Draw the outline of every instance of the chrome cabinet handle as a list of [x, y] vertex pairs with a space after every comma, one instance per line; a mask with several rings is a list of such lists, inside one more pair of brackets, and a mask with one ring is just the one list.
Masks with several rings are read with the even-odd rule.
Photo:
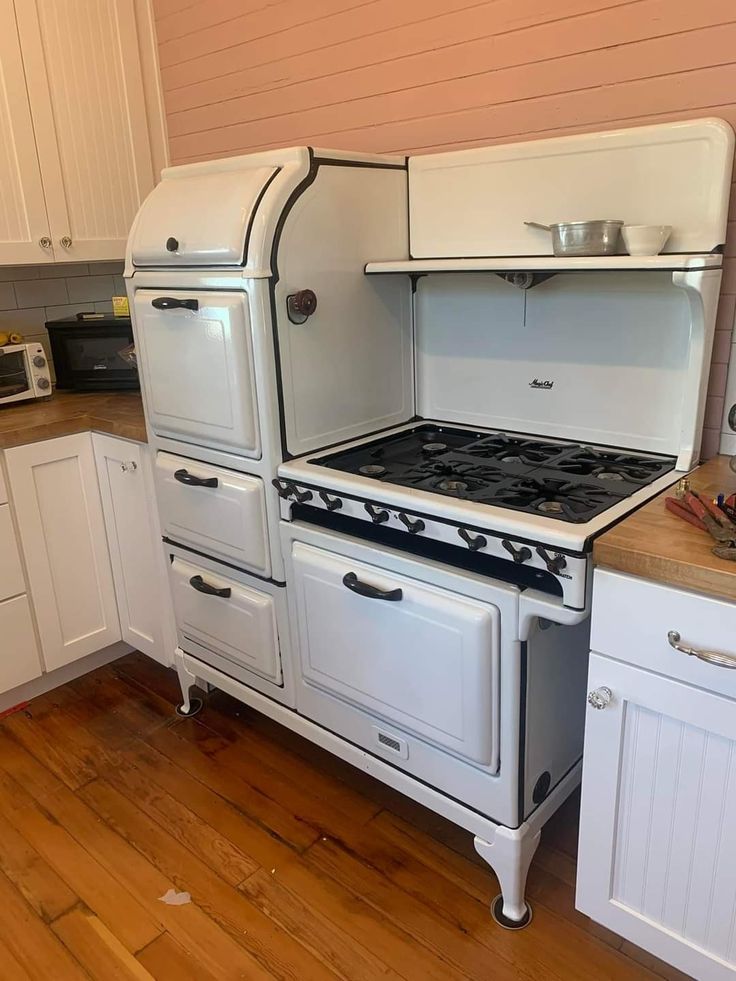
[[72, 246], [73, 242], [72, 238], [69, 236], [64, 236], [60, 239], [60, 243], [65, 249], [69, 249]]
[[604, 710], [609, 704], [613, 697], [611, 689], [606, 686], [602, 686], [590, 692], [587, 697], [588, 704], [592, 707], [598, 710]]
[[47, 236], [44, 236], [39, 239], [39, 243], [40, 247], [44, 249], [48, 249], [52, 247], [52, 242], [51, 238]]
[[132, 472], [137, 470], [137, 463], [133, 460], [129, 461], [121, 462], [120, 467], [122, 472]]
[[675, 650], [680, 653], [695, 657], [703, 661], [716, 666], [732, 669], [736, 669], [736, 657], [731, 655], [697, 649], [689, 647], [681, 643], [681, 636], [678, 631], [672, 630], [667, 633], [667, 639], [670, 646]]

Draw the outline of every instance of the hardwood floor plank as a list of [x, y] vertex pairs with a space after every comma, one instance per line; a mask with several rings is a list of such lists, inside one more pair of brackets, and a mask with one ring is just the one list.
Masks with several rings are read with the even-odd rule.
[[13, 981], [37, 981], [37, 979], [32, 978], [27, 969], [26, 964], [17, 959], [8, 947], [0, 940], [0, 964], [3, 964], [4, 977]]
[[134, 652], [116, 661], [113, 668], [114, 673], [127, 677], [165, 701], [173, 708], [181, 702], [181, 691], [176, 673], [173, 669], [167, 668], [138, 652]]
[[29, 710], [5, 718], [0, 725], [0, 730], [6, 732], [67, 786], [71, 789], [76, 789], [95, 777], [94, 770], [74, 755], [62, 751], [48, 735], [34, 720]]
[[[86, 974], [63, 945], [37, 916], [4, 874], [0, 873], [0, 944], [9, 950], [12, 959], [21, 963], [23, 971], [35, 981], [52, 978], [56, 981], [88, 981]], [[1, 975], [12, 980], [12, 974]]]
[[76, 908], [57, 919], [52, 925], [52, 930], [93, 978], [108, 981], [151, 981], [152, 976], [126, 948], [98, 917], [87, 910]]
[[241, 885], [241, 891], [256, 905], [291, 935], [295, 937], [339, 976], [347, 981], [375, 981], [380, 978], [386, 981], [400, 981], [401, 976], [383, 962], [373, 953], [342, 930], [340, 923], [329, 919], [280, 884], [278, 875], [261, 869]]
[[164, 933], [137, 955], [137, 959], [156, 981], [217, 981], [216, 975], [208, 971], [196, 957], [175, 940], [169, 933]]
[[13, 826], [6, 818], [0, 816], [0, 869], [18, 890], [40, 918], [46, 921], [55, 919], [76, 905], [79, 900], [77, 896], [64, 881]]
[[244, 895], [224, 882], [194, 854], [145, 815], [123, 793], [106, 781], [98, 780], [81, 789], [78, 794], [107, 823], [171, 879], [178, 890], [190, 892], [194, 901], [208, 912], [211, 918], [243, 946], [270, 973], [279, 978], [328, 978], [334, 976], [316, 958], [246, 899]]

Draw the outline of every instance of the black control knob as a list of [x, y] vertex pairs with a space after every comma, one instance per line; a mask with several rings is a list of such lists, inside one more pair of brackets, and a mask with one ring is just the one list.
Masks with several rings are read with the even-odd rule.
[[275, 488], [278, 494], [282, 499], [287, 500], [290, 498], [295, 489], [294, 485], [285, 481], [283, 482], [275, 477], [272, 482], [272, 484]]
[[178, 252], [179, 248], [179, 241], [174, 237], [169, 237], [166, 241], [165, 246], [167, 250], [172, 253]]
[[300, 491], [294, 486], [293, 495], [296, 501], [300, 504], [304, 503], [312, 499], [313, 495], [311, 491], [307, 490]]
[[537, 554], [541, 557], [550, 573], [557, 574], [567, 566], [565, 555], [557, 554], [553, 556], [539, 545], [536, 549]]
[[331, 512], [343, 508], [343, 503], [341, 499], [337, 497], [331, 497], [323, 491], [319, 491], [319, 496], [325, 504], [327, 510]]
[[389, 517], [388, 511], [376, 507], [367, 502], [364, 506], [366, 511], [371, 517], [373, 523], [379, 524], [388, 521]]
[[487, 543], [487, 539], [480, 534], [475, 536], [471, 535], [466, 528], [458, 528], [459, 537], [463, 540], [471, 551], [476, 551], [486, 547]]
[[520, 564], [526, 561], [532, 557], [532, 552], [528, 547], [524, 546], [516, 548], [509, 540], [502, 540], [501, 544], [504, 549], [509, 552], [516, 564]]
[[412, 519], [404, 513], [399, 513], [398, 516], [399, 521], [406, 527], [410, 534], [417, 534], [425, 529], [425, 524], [423, 520], [419, 519]]

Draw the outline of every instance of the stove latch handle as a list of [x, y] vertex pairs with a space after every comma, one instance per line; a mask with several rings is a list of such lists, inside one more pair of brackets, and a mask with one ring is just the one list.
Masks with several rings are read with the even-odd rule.
[[537, 554], [541, 557], [550, 573], [554, 574], [558, 574], [568, 565], [564, 555], [558, 554], [554, 556], [550, 555], [543, 547], [539, 546], [536, 549]]
[[471, 551], [477, 551], [487, 546], [487, 539], [481, 535], [472, 536], [465, 527], [458, 528], [458, 533], [460, 537], [466, 544]]
[[403, 592], [401, 588], [397, 588], [389, 590], [382, 590], [377, 587], [367, 583], [360, 581], [355, 573], [349, 572], [343, 578], [342, 582], [347, 588], [361, 596], [368, 598], [377, 599], [396, 602], [401, 600], [403, 596]]
[[364, 508], [371, 517], [373, 523], [379, 524], [388, 521], [389, 517], [388, 511], [376, 507], [369, 503], [364, 504]]
[[513, 559], [514, 563], [519, 564], [523, 563], [532, 557], [532, 552], [528, 547], [524, 546], [517, 548], [508, 540], [502, 540], [501, 544], [504, 549], [509, 552]]
[[342, 500], [338, 497], [330, 497], [325, 491], [319, 491], [319, 496], [325, 505], [326, 509], [330, 512], [341, 509], [343, 506]]
[[310, 289], [303, 289], [287, 296], [287, 314], [290, 321], [295, 324], [304, 324], [308, 318], [314, 314], [317, 308], [317, 297], [314, 291]]
[[398, 514], [398, 518], [411, 534], [417, 534], [425, 529], [425, 523], [420, 519], [411, 520], [406, 514], [402, 512]]

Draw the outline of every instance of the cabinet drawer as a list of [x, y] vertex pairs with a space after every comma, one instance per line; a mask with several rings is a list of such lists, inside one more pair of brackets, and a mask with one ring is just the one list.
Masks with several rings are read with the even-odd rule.
[[606, 570], [595, 570], [591, 642], [592, 650], [736, 699], [736, 670], [723, 667], [677, 651], [667, 642], [670, 631], [679, 632], [681, 645], [700, 651], [728, 655], [736, 659], [736, 604]]
[[172, 589], [180, 644], [182, 648], [233, 676], [242, 678], [242, 670], [249, 671], [276, 684], [281, 684], [282, 676], [275, 605], [272, 597], [264, 592], [253, 589], [234, 579], [174, 556], [171, 566]]
[[173, 540], [266, 577], [270, 576], [271, 568], [268, 546], [264, 485], [261, 479], [166, 453], [158, 453], [155, 466], [156, 486], [163, 533]]
[[0, 601], [16, 595], [25, 592], [25, 585], [16, 540], [15, 533], [11, 518], [9, 505], [0, 505]]
[[42, 671], [36, 638], [27, 597], [23, 595], [0, 603], [0, 638], [4, 641], [0, 645], [0, 693], [8, 691], [41, 675]]

